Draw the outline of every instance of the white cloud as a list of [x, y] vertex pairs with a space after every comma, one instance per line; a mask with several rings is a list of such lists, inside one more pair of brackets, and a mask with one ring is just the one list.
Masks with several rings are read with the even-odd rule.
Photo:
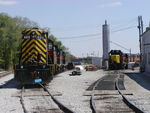
[[8, 1], [0, 0], [0, 5], [14, 5], [18, 3], [15, 1]]
[[109, 7], [113, 7], [122, 6], [122, 3], [120, 2], [113, 2], [111, 3], [103, 4], [98, 7], [102, 8]]

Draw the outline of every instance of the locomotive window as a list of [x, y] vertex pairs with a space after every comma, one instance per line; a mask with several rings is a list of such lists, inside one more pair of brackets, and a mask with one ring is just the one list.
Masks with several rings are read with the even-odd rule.
[[48, 45], [48, 49], [52, 49], [53, 45], [52, 47], [52, 44], [49, 43]]

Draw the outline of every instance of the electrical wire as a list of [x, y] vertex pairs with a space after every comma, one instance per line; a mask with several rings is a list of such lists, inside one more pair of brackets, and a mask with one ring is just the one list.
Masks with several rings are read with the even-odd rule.
[[116, 30], [112, 31], [112, 33], [123, 31], [134, 28], [138, 27], [136, 26], [128, 26], [130, 27], [123, 28]]
[[[101, 27], [100, 24], [94, 24], [96, 25], [91, 26], [93, 25], [89, 25], [77, 27], [73, 27], [61, 28], [51, 28], [51, 32], [55, 32], [55, 33], [59, 32], [63, 32], [66, 31], [64, 32], [75, 31], [80, 30], [85, 30], [85, 27], [87, 29], [95, 29], [96, 27], [96, 29]], [[73, 28], [73, 29], [72, 30], [72, 28]], [[83, 29], [83, 28], [84, 28], [84, 29]]]
[[81, 40], [74, 41], [73, 39], [71, 43], [75, 43], [84, 42], [90, 41], [94, 39], [96, 40], [97, 39], [101, 39], [101, 37], [95, 37], [93, 38], [92, 38]]
[[132, 26], [130, 25], [138, 23], [137, 22], [137, 18], [133, 18], [135, 19], [132, 19], [128, 21], [124, 22], [120, 24], [119, 25], [117, 21], [117, 24], [112, 24], [111, 27], [112, 25], [114, 29], [117, 29], [115, 28], [120, 29], [120, 26], [130, 26], [128, 25]]
[[[97, 34], [89, 34], [76, 36], [64, 37], [56, 38], [59, 39], [73, 39], [85, 37], [86, 38], [92, 37], [90, 38], [97, 36], [101, 36], [103, 34], [99, 33], [95, 33]], [[114, 33], [127, 30], [130, 29], [138, 27], [136, 26], [131, 26], [123, 28], [116, 30], [115, 30], [110, 33]]]
[[[61, 32], [67, 31], [80, 30], [82, 28], [86, 29], [84, 28], [88, 29], [90, 28], [90, 29], [94, 27], [94, 28], [98, 28], [96, 27], [100, 28], [101, 26], [101, 24], [95, 24], [97, 23], [88, 25], [76, 26], [70, 26], [63, 28], [54, 28], [56, 27], [52, 28], [51, 27], [51, 31], [56, 32], [62, 31]], [[132, 19], [125, 21], [124, 21], [120, 23], [117, 21], [117, 23], [110, 25], [115, 27], [112, 27], [116, 29], [117, 27], [117, 29], [121, 27], [119, 26], [125, 26], [130, 25], [136, 22], [137, 22], [137, 18], [132, 18]]]
[[111, 41], [109, 42], [112, 43], [128, 51], [130, 51], [130, 49], [126, 48], [119, 44], [115, 42]]
[[94, 34], [90, 34], [84, 35], [75, 36], [67, 37], [62, 37], [56, 39], [72, 39], [76, 38], [89, 37], [100, 36], [101, 34], [102, 33], [98, 33]]

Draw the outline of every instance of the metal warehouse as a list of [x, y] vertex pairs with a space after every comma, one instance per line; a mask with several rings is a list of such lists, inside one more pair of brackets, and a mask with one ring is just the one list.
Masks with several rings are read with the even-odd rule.
[[150, 72], [150, 27], [146, 28], [146, 30], [142, 35], [141, 49], [142, 57], [141, 65], [144, 70], [144, 71], [149, 72]]

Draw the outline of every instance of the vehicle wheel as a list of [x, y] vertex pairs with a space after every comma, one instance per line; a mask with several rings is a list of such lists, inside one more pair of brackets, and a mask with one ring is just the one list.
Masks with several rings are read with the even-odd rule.
[[72, 72], [72, 75], [75, 75], [75, 72]]

